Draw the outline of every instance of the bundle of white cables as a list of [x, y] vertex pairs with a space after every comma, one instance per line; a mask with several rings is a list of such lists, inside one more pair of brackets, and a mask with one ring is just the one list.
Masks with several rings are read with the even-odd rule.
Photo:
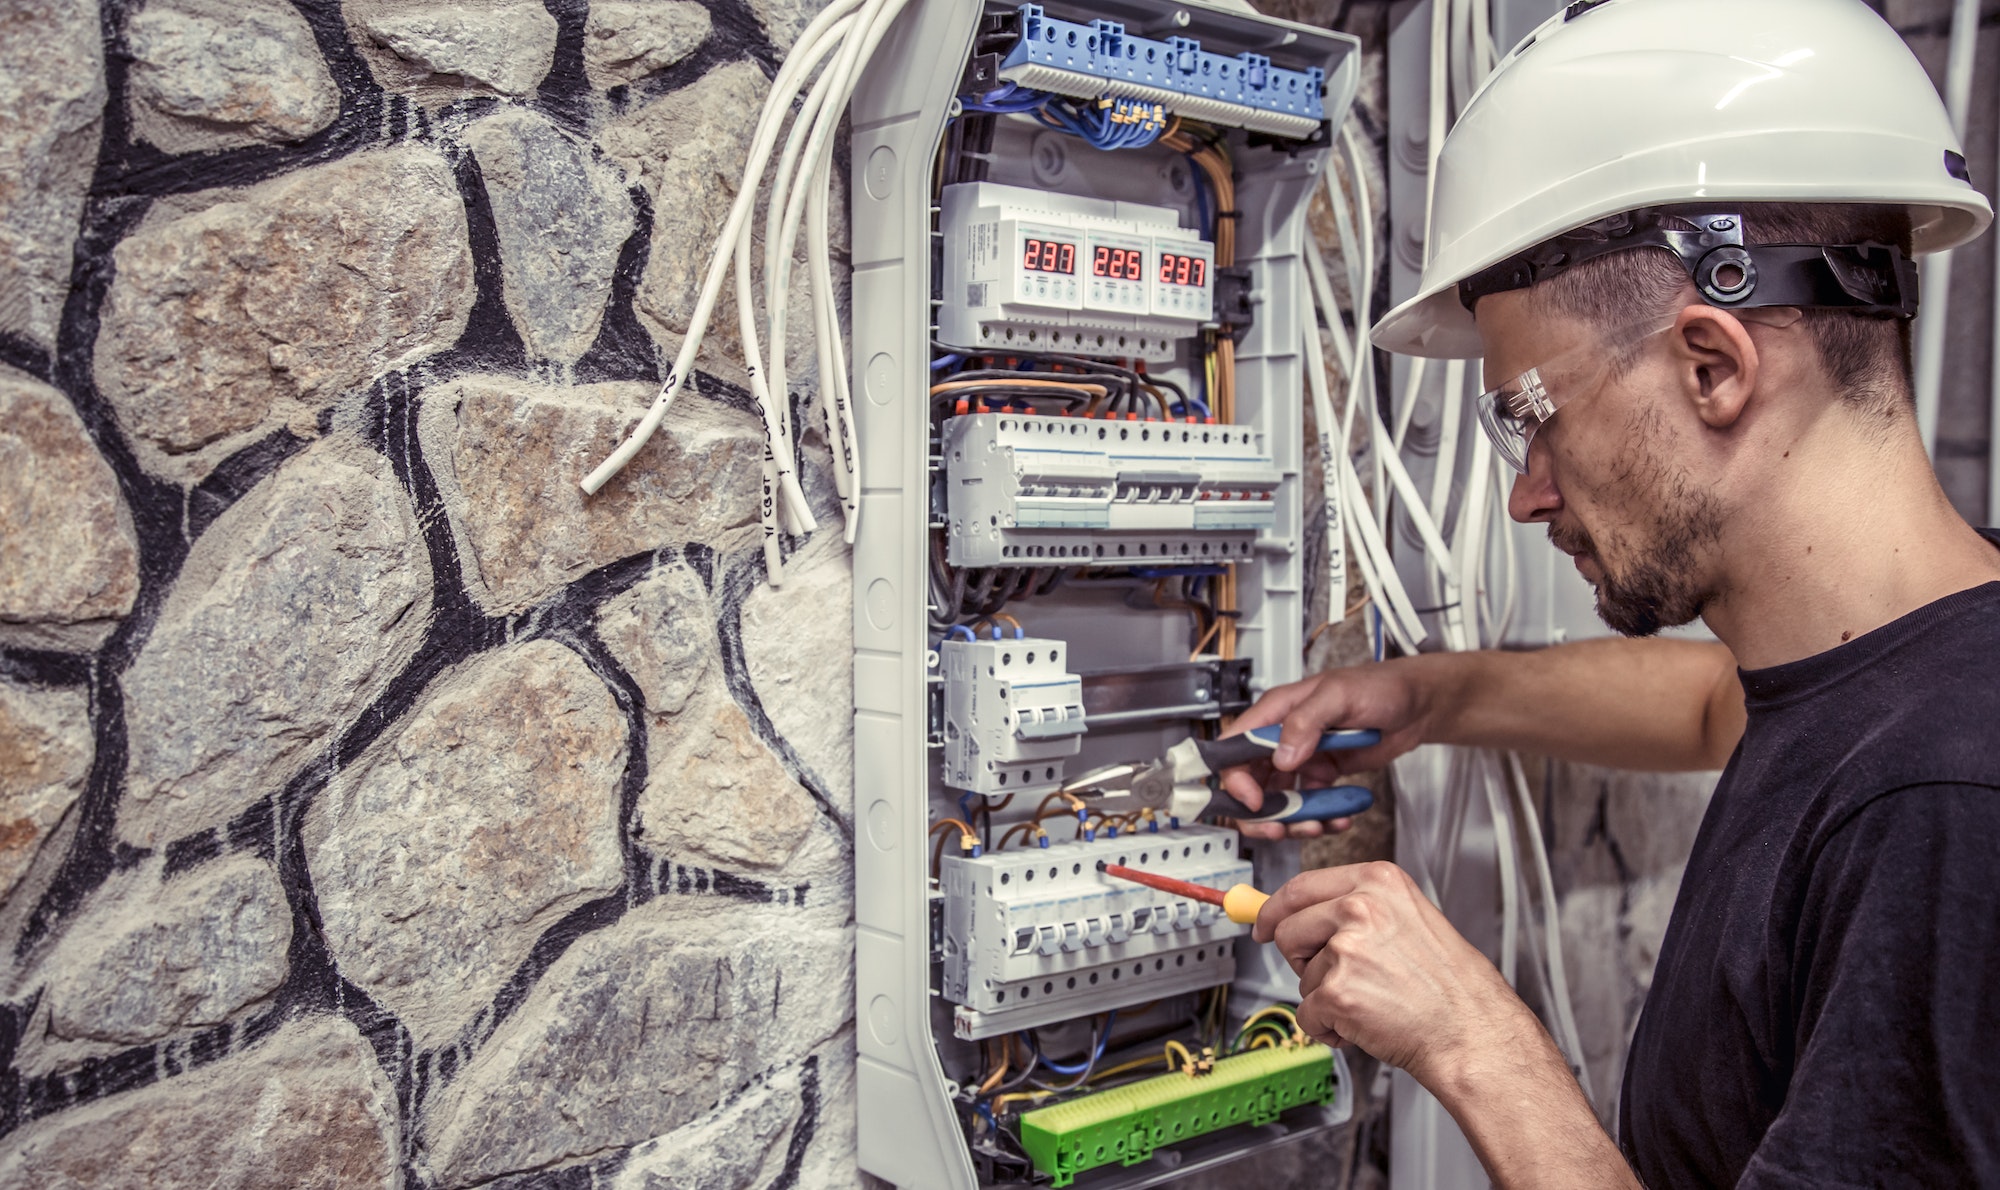
[[[691, 374], [732, 262], [745, 368], [767, 437], [761, 523], [767, 570], [773, 586], [782, 582], [780, 532], [797, 536], [819, 528], [798, 478], [785, 363], [787, 340], [786, 314], [795, 250], [803, 224], [822, 404], [848, 543], [854, 540], [858, 511], [858, 449], [845, 356], [833, 294], [829, 225], [831, 172], [836, 129], [874, 51], [908, 0], [834, 0], [807, 27], [778, 71], [759, 116], [742, 179], [714, 250], [687, 332], [653, 404], [629, 437], [581, 482], [585, 493], [594, 494], [625, 467], [658, 429]], [[763, 265], [765, 332], [760, 338], [753, 287], [751, 215], [774, 150], [778, 158], [767, 203]], [[766, 343], [771, 355], [768, 370], [763, 357]]]
[[[1413, 412], [1421, 397], [1427, 361], [1410, 360], [1393, 433], [1380, 418], [1367, 337], [1378, 258], [1361, 152], [1350, 124], [1342, 128], [1340, 149], [1353, 198], [1329, 169], [1327, 183], [1346, 270], [1353, 329], [1344, 322], [1317, 243], [1307, 254], [1300, 308], [1318, 308], [1328, 329], [1346, 391], [1341, 409], [1335, 414], [1317, 326], [1304, 319], [1305, 356], [1323, 474], [1330, 618], [1344, 618], [1349, 551], [1385, 635], [1407, 654], [1430, 637], [1390, 553], [1386, 499], [1375, 512], [1354, 459], [1359, 448], [1374, 469], [1372, 491], [1393, 490], [1421, 545], [1429, 611], [1438, 616], [1438, 644], [1450, 652], [1489, 647], [1503, 640], [1513, 616], [1516, 569], [1513, 534], [1492, 512], [1496, 499], [1504, 507], [1509, 477], [1481, 435], [1459, 441], [1466, 416], [1466, 361], [1444, 363], [1438, 446], [1428, 493], [1420, 492], [1402, 457]], [[1554, 1034], [1589, 1095], [1589, 1083], [1564, 967], [1557, 899], [1539, 819], [1518, 757], [1454, 748], [1448, 757], [1441, 817], [1430, 848], [1416, 847], [1425, 892], [1440, 904], [1449, 890], [1470, 797], [1482, 792], [1492, 818], [1501, 897], [1501, 969], [1508, 982], [1515, 982], [1517, 953], [1525, 937], [1540, 974]], [[1490, 35], [1488, 0], [1432, 0], [1428, 184], [1455, 108], [1460, 111], [1498, 60]], [[1519, 904], [1539, 890], [1546, 952], [1533, 932], [1520, 930]], [[1467, 452], [1464, 486], [1454, 487], [1462, 450]], [[1521, 843], [1530, 851], [1526, 872], [1517, 859]]]

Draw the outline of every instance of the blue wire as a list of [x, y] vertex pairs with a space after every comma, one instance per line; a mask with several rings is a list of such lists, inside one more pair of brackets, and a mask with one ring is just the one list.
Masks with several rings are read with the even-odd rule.
[[930, 363], [930, 371], [939, 371], [962, 362], [963, 356], [956, 354], [948, 354]]
[[[964, 625], [954, 625], [947, 631], [947, 639], [963, 639], [967, 641], [977, 641], [977, 636], [970, 628]], [[962, 638], [956, 635], [960, 633], [964, 634]]]
[[1134, 577], [1143, 578], [1214, 576], [1219, 576], [1227, 572], [1224, 567], [1216, 566], [1186, 566], [1170, 567], [1134, 567], [1131, 572]]
[[1073, 1065], [1060, 1064], [1042, 1055], [1033, 1037], [1024, 1031], [1021, 1035], [1027, 1042], [1038, 1063], [1059, 1074], [1078, 1074], [1092, 1067], [1101, 1058], [1115, 1023], [1116, 1009], [1109, 1013], [1092, 1055], [1084, 1061]]

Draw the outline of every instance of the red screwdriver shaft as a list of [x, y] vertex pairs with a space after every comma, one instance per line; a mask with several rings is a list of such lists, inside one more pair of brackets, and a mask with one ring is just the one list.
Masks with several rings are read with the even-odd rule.
[[1110, 863], [1103, 870], [1107, 875], [1135, 882], [1182, 897], [1220, 906], [1224, 904], [1225, 893], [1220, 890], [1169, 877], [1133, 869]]

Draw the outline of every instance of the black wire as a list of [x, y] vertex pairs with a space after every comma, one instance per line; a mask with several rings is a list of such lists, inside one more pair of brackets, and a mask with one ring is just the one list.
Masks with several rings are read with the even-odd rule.
[[1041, 388], [1010, 387], [996, 384], [990, 387], [982, 386], [935, 394], [931, 397], [933, 414], [941, 407], [950, 407], [960, 400], [1005, 398], [1006, 402], [1037, 400], [1063, 401], [1066, 406], [1073, 408], [1086, 406], [1091, 398], [1087, 394], [1054, 388]]
[[[1157, 400], [1143, 390], [1143, 384], [1151, 383], [1174, 392], [1185, 402], [1187, 393], [1171, 381], [1161, 381], [1107, 361], [1069, 355], [1013, 349], [1001, 350], [950, 345], [933, 339], [931, 346], [935, 351], [968, 356], [1009, 356], [1066, 364], [1092, 372], [1114, 376], [1122, 380], [1127, 391], [1134, 396]], [[1062, 379], [1067, 373], [1030, 373], [1039, 379]], [[1158, 401], [1162, 417], [1171, 416], [1164, 401]]]

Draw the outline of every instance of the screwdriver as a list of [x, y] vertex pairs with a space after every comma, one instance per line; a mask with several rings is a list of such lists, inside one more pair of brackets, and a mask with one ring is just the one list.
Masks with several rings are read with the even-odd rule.
[[1172, 894], [1221, 907], [1226, 917], [1236, 924], [1253, 924], [1269, 896], [1247, 884], [1237, 884], [1225, 892], [1212, 888], [1115, 864], [1107, 864], [1101, 869], [1108, 875], [1135, 882]]

